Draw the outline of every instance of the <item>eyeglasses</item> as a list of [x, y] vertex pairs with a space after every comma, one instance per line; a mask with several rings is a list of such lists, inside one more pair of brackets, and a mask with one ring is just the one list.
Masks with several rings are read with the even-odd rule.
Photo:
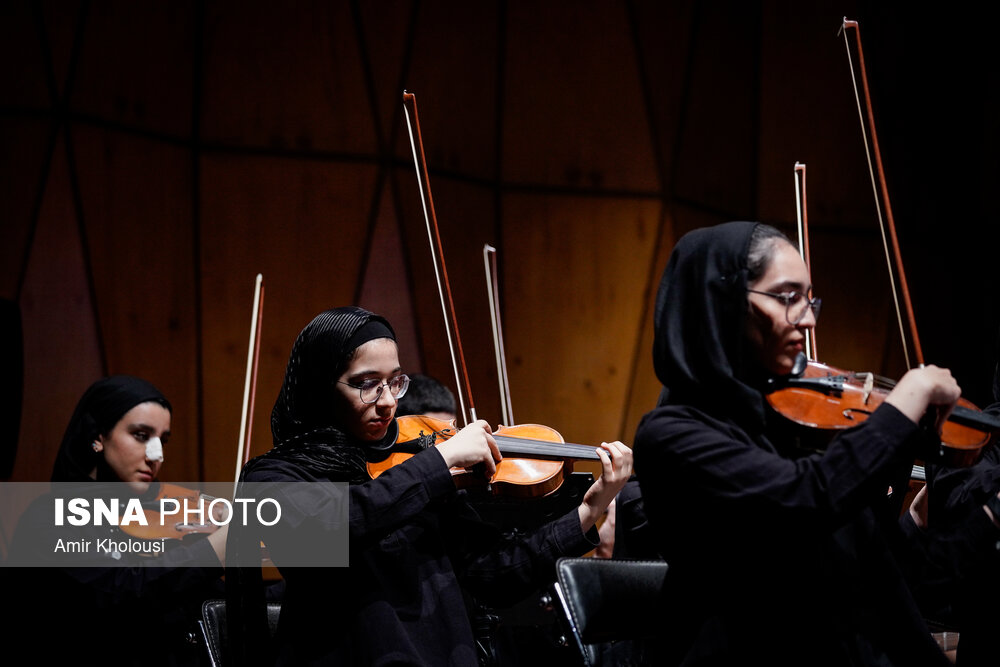
[[387, 381], [379, 379], [369, 379], [365, 380], [359, 385], [349, 383], [338, 380], [338, 383], [346, 385], [359, 390], [361, 401], [366, 404], [374, 404], [379, 400], [385, 387], [388, 387], [391, 396], [395, 399], [401, 398], [406, 392], [410, 382], [410, 378], [405, 373], [394, 377]]
[[812, 309], [814, 320], [818, 320], [822, 300], [819, 298], [810, 298], [803, 294], [796, 292], [777, 293], [747, 289], [748, 292], [769, 296], [781, 300], [786, 305], [786, 319], [789, 324], [794, 326], [800, 323], [810, 309]]

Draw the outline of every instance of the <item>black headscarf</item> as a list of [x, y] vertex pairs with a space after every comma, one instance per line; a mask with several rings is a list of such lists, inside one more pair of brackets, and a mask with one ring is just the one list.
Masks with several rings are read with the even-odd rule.
[[272, 411], [271, 422], [274, 448], [262, 457], [297, 461], [315, 474], [329, 476], [340, 481], [359, 483], [367, 480], [366, 453], [373, 449], [384, 449], [396, 441], [395, 421], [381, 443], [360, 443], [340, 424], [334, 423], [333, 408], [337, 397], [336, 382], [346, 369], [354, 350], [370, 340], [377, 338], [396, 338], [387, 320], [364, 309], [352, 306], [328, 310], [316, 316], [299, 334], [290, 354], [282, 387]]
[[690, 403], [708, 412], [732, 416], [745, 427], [758, 430], [764, 422], [764, 402], [760, 390], [763, 372], [752, 356], [746, 335], [748, 271], [747, 256], [752, 235], [759, 222], [730, 222], [711, 227], [697, 229], [683, 236], [676, 244], [662, 278], [655, 305], [654, 369], [664, 388], [660, 403]]
[[[374, 338], [396, 338], [392, 328], [384, 318], [358, 307], [342, 307], [321, 312], [301, 332], [292, 347], [283, 384], [272, 411], [271, 422], [274, 447], [269, 452], [250, 461], [241, 471], [241, 481], [261, 462], [276, 459], [295, 462], [316, 476], [357, 483], [368, 481], [366, 452], [371, 449], [383, 449], [394, 443], [396, 436], [395, 420], [381, 443], [361, 443], [335, 422], [333, 410], [337, 398], [335, 384], [349, 364], [353, 351]], [[260, 567], [232, 566], [244, 560], [243, 554], [259, 553], [260, 535], [231, 528], [227, 545], [226, 584], [227, 594], [227, 626], [232, 665], [273, 665]]]
[[116, 375], [95, 382], [88, 388], [79, 401], [64, 435], [53, 469], [51, 482], [86, 482], [91, 480], [90, 473], [96, 466], [100, 476], [103, 459], [101, 454], [94, 451], [93, 444], [99, 435], [107, 435], [127, 412], [137, 405], [147, 402], [155, 402], [172, 412], [171, 404], [156, 387], [143, 379], [126, 375]]

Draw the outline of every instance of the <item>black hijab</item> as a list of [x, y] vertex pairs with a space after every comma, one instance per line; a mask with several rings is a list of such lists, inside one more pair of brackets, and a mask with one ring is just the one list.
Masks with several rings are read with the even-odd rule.
[[127, 412], [137, 405], [147, 402], [155, 402], [172, 412], [171, 405], [162, 393], [150, 383], [142, 379], [126, 375], [116, 375], [95, 382], [85, 392], [78, 403], [64, 435], [53, 469], [51, 482], [91, 482], [90, 473], [97, 466], [99, 478], [103, 477], [103, 455], [94, 451], [93, 444], [99, 435], [107, 435]]
[[[395, 443], [396, 432], [395, 420], [381, 443], [360, 443], [334, 420], [333, 407], [337, 398], [335, 384], [349, 364], [355, 349], [375, 338], [396, 338], [387, 320], [359, 307], [342, 307], [321, 312], [300, 333], [292, 347], [283, 384], [272, 411], [271, 422], [274, 447], [270, 451], [250, 461], [241, 472], [241, 483], [259, 463], [276, 459], [295, 462], [314, 475], [354, 483], [368, 481], [366, 453], [371, 449], [383, 449]], [[227, 591], [227, 627], [232, 665], [273, 665], [260, 567], [232, 566], [243, 562], [245, 553], [259, 554], [260, 535], [238, 528], [230, 531], [227, 547], [226, 587]]]
[[383, 450], [394, 443], [396, 436], [395, 421], [381, 443], [361, 443], [334, 421], [333, 407], [338, 399], [336, 382], [347, 367], [354, 351], [364, 343], [377, 338], [396, 338], [387, 320], [364, 309], [352, 306], [333, 309], [320, 313], [302, 330], [292, 347], [283, 384], [272, 411], [271, 423], [274, 448], [258, 459], [278, 459], [296, 461], [315, 474], [329, 476], [339, 481], [359, 483], [369, 480], [366, 470], [367, 454], [371, 450]]
[[746, 335], [748, 271], [748, 254], [752, 236], [759, 223], [749, 222], [730, 222], [711, 227], [697, 229], [684, 235], [676, 244], [662, 278], [655, 305], [654, 369], [664, 388], [659, 402], [692, 404], [710, 413], [734, 417], [742, 426], [758, 430], [763, 424], [765, 412], [763, 397], [759, 389], [764, 379], [759, 366], [753, 358]]

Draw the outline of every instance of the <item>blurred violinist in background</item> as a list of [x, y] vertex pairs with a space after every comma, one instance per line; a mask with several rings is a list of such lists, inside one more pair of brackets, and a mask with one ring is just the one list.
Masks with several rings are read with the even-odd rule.
[[[995, 441], [985, 449], [979, 461], [971, 467], [957, 468], [931, 464], [926, 465], [927, 482], [915, 497], [904, 522], [908, 534], [914, 537], [925, 565], [914, 587], [927, 616], [958, 632], [957, 664], [963, 667], [995, 666], [1000, 660], [1000, 635], [996, 630], [1000, 622], [1000, 581], [996, 575], [1000, 570], [1000, 452]], [[993, 387], [994, 403], [985, 409], [985, 413], [1000, 416], [1000, 337], [998, 337]]]
[[[346, 496], [331, 485], [330, 498], [316, 506], [349, 506], [350, 567], [283, 568], [286, 586], [276, 638], [276, 664], [375, 664], [480, 665], [464, 596], [466, 591], [489, 603], [510, 604], [554, 579], [556, 558], [588, 552], [597, 542], [595, 523], [631, 473], [631, 451], [620, 443], [604, 443], [599, 449], [603, 474], [590, 488], [577, 508], [535, 531], [505, 542], [497, 529], [481, 520], [457, 487], [453, 472], [478, 468], [491, 478], [501, 457], [489, 424], [479, 419], [450, 437], [438, 440], [373, 478], [366, 464], [384, 457], [397, 446], [397, 407], [410, 383], [400, 364], [394, 330], [384, 318], [354, 306], [324, 311], [304, 328], [292, 347], [284, 381], [272, 413], [273, 450], [245, 465], [240, 482], [348, 482]], [[263, 610], [258, 567], [227, 571], [230, 648], [243, 663], [266, 662], [267, 647], [260, 646]], [[311, 531], [335, 531], [339, 518], [314, 507], [289, 522]], [[229, 541], [239, 549], [257, 546], [256, 535]], [[268, 542], [274, 555], [282, 545]]]
[[405, 393], [399, 397], [396, 413], [397, 416], [414, 415], [424, 415], [445, 421], [451, 421], [457, 419], [455, 396], [446, 386], [434, 378], [423, 374], [409, 374], [409, 384]]
[[[71, 530], [74, 536], [90, 544], [88, 551], [74, 554], [68, 566], [3, 568], [10, 602], [3, 607], [9, 616], [3, 630], [39, 663], [51, 664], [199, 665], [205, 649], [194, 641], [202, 601], [222, 594], [221, 576], [228, 526], [188, 540], [173, 539], [161, 553], [98, 550], [95, 541], [106, 538], [116, 544], [149, 544], [154, 541], [137, 540], [118, 525], [87, 525]], [[81, 496], [100, 485], [117, 493], [118, 486], [128, 485], [128, 492], [142, 499], [156, 497], [160, 489], [158, 478], [170, 437], [172, 412], [170, 403], [157, 388], [143, 379], [119, 374], [93, 383], [82, 396], [66, 429], [52, 472], [53, 489], [79, 489]], [[52, 506], [45, 496], [30, 506], [21, 518], [12, 542], [10, 562], [42, 564], [53, 562], [53, 544], [68, 534], [67, 529], [53, 526]]]
[[664, 388], [658, 406], [641, 419], [634, 446], [643, 507], [659, 552], [669, 564], [667, 597], [676, 613], [656, 648], [661, 655], [657, 664], [712, 665], [948, 665], [922, 618], [891, 547], [902, 532], [886, 491], [897, 477], [907, 478], [913, 462], [940, 441], [918, 425], [929, 412], [938, 429], [961, 393], [949, 371], [932, 366], [909, 371], [865, 421], [835, 437], [822, 452], [803, 454], [778, 425], [783, 418], [768, 407], [769, 380], [789, 376], [820, 311], [808, 271], [796, 248], [777, 229], [757, 223], [735, 222], [691, 231], [677, 242], [662, 278], [655, 307], [654, 369]]

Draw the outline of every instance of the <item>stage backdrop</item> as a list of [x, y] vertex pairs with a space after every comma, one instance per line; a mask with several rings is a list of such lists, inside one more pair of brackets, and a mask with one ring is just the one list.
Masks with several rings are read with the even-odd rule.
[[571, 442], [631, 441], [637, 422], [656, 402], [659, 386], [651, 368], [651, 303], [675, 239], [690, 229], [733, 219], [765, 220], [795, 235], [794, 164], [806, 163], [814, 293], [825, 300], [817, 339], [821, 361], [898, 378], [905, 369], [845, 44], [838, 34], [843, 17], [859, 20], [884, 165], [926, 361], [952, 367], [970, 399], [989, 402], [998, 319], [992, 197], [998, 174], [997, 58], [986, 17], [964, 12], [930, 26], [918, 7], [892, 12], [862, 3], [592, 1], [380, 2], [40, 2], [12, 0], [0, 7], [0, 296], [17, 304], [23, 336], [23, 395], [19, 436], [4, 438], [5, 453], [16, 452], [10, 480], [46, 480], [64, 427], [82, 390], [103, 374], [130, 373], [152, 380], [176, 407], [164, 478], [221, 481], [234, 476], [254, 277], [264, 275], [263, 330], [252, 437], [254, 455], [271, 447], [269, 419], [292, 341], [313, 315], [335, 305], [358, 304], [388, 316], [398, 330], [403, 366], [455, 384], [402, 107], [403, 90], [415, 93], [447, 264], [477, 414], [496, 425], [502, 418], [483, 260], [485, 243], [498, 250], [500, 297], [514, 421], [551, 424]]

